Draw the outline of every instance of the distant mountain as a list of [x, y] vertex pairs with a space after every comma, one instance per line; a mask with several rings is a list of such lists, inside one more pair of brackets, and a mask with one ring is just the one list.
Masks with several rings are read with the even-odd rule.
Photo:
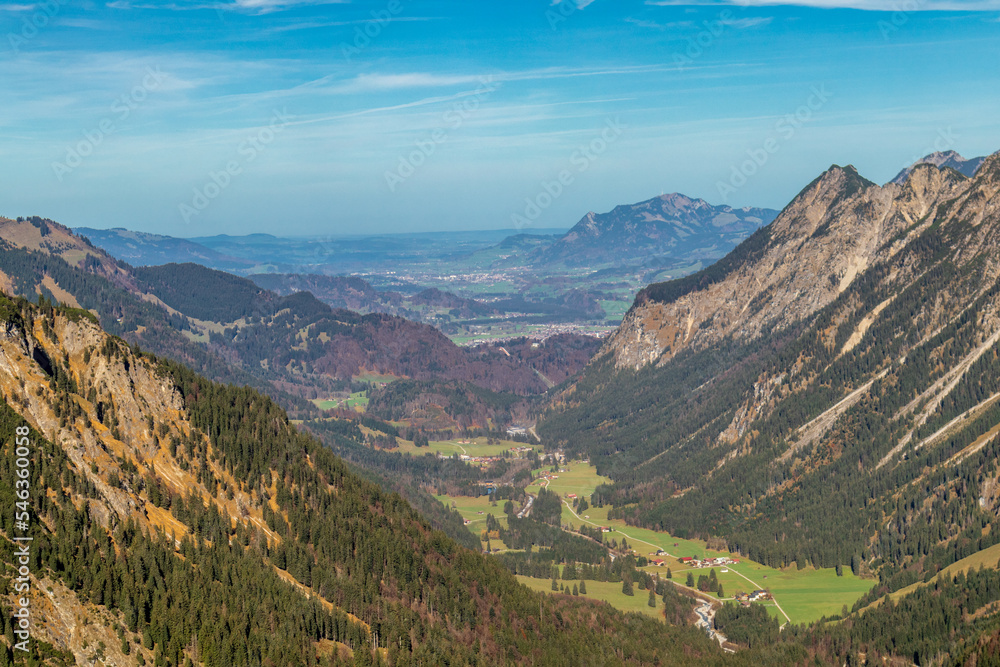
[[[484, 390], [526, 396], [545, 392], [548, 387], [535, 368], [499, 350], [460, 348], [434, 327], [383, 313], [363, 314], [333, 307], [303, 289], [341, 285], [346, 296], [360, 300], [373, 298], [371, 286], [357, 279], [316, 276], [275, 277], [271, 286], [281, 288], [279, 293], [265, 289], [248, 279], [192, 263], [130, 268], [57, 223], [39, 218], [12, 220], [0, 218], [0, 287], [11, 294], [32, 298], [40, 294], [49, 299], [93, 311], [109, 332], [163, 355], [173, 357], [220, 381], [248, 383], [281, 396], [309, 399], [347, 388], [353, 378], [373, 373], [424, 381], [468, 382]], [[412, 298], [417, 305], [470, 310], [489, 307], [436, 290], [426, 290]], [[569, 375], [582, 368], [585, 360], [574, 359], [564, 371]]]
[[930, 164], [940, 168], [951, 168], [968, 177], [974, 176], [985, 160], [985, 156], [970, 159], [966, 159], [954, 150], [936, 152], [926, 156], [903, 170], [890, 182], [897, 184], [903, 184], [915, 167], [922, 164]]
[[571, 266], [631, 265], [647, 263], [652, 257], [665, 256], [692, 262], [713, 261], [723, 256], [760, 227], [769, 223], [777, 217], [778, 211], [761, 208], [734, 208], [727, 206], [714, 206], [703, 200], [674, 193], [632, 205], [622, 205], [605, 214], [590, 212], [562, 237], [546, 248], [535, 251], [533, 265], [560, 264]]
[[190, 240], [117, 228], [106, 230], [90, 228], [75, 228], [74, 233], [85, 237], [97, 246], [105, 250], [114, 257], [135, 266], [144, 266], [191, 262], [219, 269], [234, 271], [244, 270], [252, 266], [253, 262], [224, 254]]

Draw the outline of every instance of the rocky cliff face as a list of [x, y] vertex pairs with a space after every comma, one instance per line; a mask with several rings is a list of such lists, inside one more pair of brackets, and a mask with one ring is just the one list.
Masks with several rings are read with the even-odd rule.
[[[170, 378], [162, 374], [154, 363], [133, 353], [123, 341], [109, 337], [82, 311], [27, 311], [28, 316], [6, 319], [0, 329], [0, 397], [50, 442], [57, 443], [82, 481], [61, 491], [109, 533], [129, 521], [145, 532], [165, 531], [180, 539], [189, 534], [188, 528], [165, 510], [152, 504], [148, 482], [155, 479], [166, 493], [180, 495], [196, 494], [218, 510], [260, 530], [263, 525], [261, 500], [241, 491], [230, 474], [214, 463], [209, 464], [210, 475], [198, 474], [169, 442], [195, 443], [209, 450], [208, 438], [193, 427], [182, 399]], [[107, 664], [132, 665], [140, 658], [154, 661], [154, 652], [142, 647], [139, 635], [124, 631], [131, 654], [122, 653], [123, 640], [116, 632], [121, 618], [107, 608], [90, 603], [42, 572], [32, 574], [32, 607], [37, 614], [32, 637], [73, 655], [77, 664], [91, 664], [99, 642]], [[209, 475], [233, 490], [231, 499], [204, 486]], [[60, 489], [36, 489], [36, 493], [60, 494]], [[6, 316], [12, 304], [0, 295]]]
[[602, 352], [614, 355], [616, 366], [638, 368], [649, 363], [663, 363], [685, 348], [699, 349], [727, 338], [745, 342], [772, 330], [785, 328], [828, 305], [874, 262], [888, 260], [933, 222], [933, 214], [944, 203], [964, 194], [972, 182], [956, 173], [927, 165], [917, 168], [904, 184], [880, 187], [858, 175], [853, 167], [833, 167], [804, 189], [767, 228], [732, 253], [738, 257], [721, 271], [707, 271], [684, 280], [699, 287], [688, 292], [671, 284], [646, 288]]

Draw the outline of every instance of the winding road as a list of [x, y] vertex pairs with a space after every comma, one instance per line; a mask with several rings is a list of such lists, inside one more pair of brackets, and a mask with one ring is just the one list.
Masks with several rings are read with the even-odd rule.
[[[675, 558], [679, 556], [667, 552], [662, 545], [655, 544], [629, 535], [623, 531], [616, 530], [631, 542], [640, 542], [664, 551], [665, 555]], [[587, 523], [593, 526], [601, 527], [600, 524], [590, 521], [579, 516], [567, 501], [563, 499], [563, 502], [567, 507], [572, 515], [582, 522]], [[745, 575], [732, 567], [728, 567], [729, 571], [743, 578], [756, 589], [761, 590], [762, 586]], [[786, 623], [781, 626], [782, 630], [792, 620], [782, 608], [776, 599], [772, 597], [772, 600], [779, 611], [786, 619]], [[688, 568], [694, 570], [698, 568]], [[677, 570], [680, 572], [685, 570]]]

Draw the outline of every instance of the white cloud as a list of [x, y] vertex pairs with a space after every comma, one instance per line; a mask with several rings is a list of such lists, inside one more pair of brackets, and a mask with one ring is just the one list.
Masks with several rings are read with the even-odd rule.
[[753, 18], [731, 19], [724, 19], [719, 21], [724, 25], [742, 30], [770, 24], [774, 18], [770, 17], [755, 17]]
[[669, 7], [708, 6], [732, 5], [746, 7], [797, 6], [826, 9], [851, 9], [869, 11], [895, 12], [934, 11], [966, 11], [971, 12], [1000, 11], [1000, 0], [646, 0], [645, 5]]
[[346, 4], [351, 0], [235, 0], [228, 2], [178, 2], [158, 4], [146, 3], [137, 3], [130, 0], [115, 0], [106, 4], [109, 8], [118, 9], [147, 9], [178, 11], [207, 9], [225, 11], [241, 11], [254, 14], [263, 14], [290, 9], [297, 7], [333, 4]]
[[403, 74], [361, 74], [345, 86], [352, 91], [382, 91], [412, 88], [445, 87], [481, 83], [482, 77], [472, 75], [442, 75], [427, 73], [407, 73]]
[[36, 6], [35, 4], [5, 4], [0, 6], [0, 11], [10, 11], [12, 12], [29, 11], [33, 10]]

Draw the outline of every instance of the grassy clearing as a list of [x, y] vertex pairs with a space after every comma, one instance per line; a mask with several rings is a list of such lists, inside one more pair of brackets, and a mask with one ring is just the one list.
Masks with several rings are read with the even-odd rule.
[[354, 392], [347, 398], [313, 399], [311, 402], [322, 410], [327, 410], [337, 408], [342, 408], [353, 409], [357, 411], [363, 411], [368, 404], [369, 400], [364, 392]]
[[[491, 506], [488, 496], [481, 496], [477, 498], [463, 497], [436, 496], [436, 498], [447, 506], [452, 507], [466, 520], [470, 522], [467, 526], [472, 533], [478, 538], [486, 527], [486, 515], [492, 514], [502, 526], [507, 527], [507, 519], [503, 512], [502, 504], [495, 507]], [[500, 540], [496, 538], [490, 538], [490, 548], [507, 550], [507, 546]]]
[[[416, 448], [411, 441], [400, 441], [398, 450], [416, 455], [430, 453], [451, 456], [455, 454], [476, 457], [490, 457], [499, 456], [505, 452], [518, 447], [528, 446], [523, 443], [503, 440], [495, 444], [489, 444], [486, 436], [473, 439], [456, 439], [445, 441], [432, 441], [427, 448]], [[538, 451], [541, 447], [533, 447]]]
[[[636, 589], [634, 596], [627, 596], [622, 593], [622, 583], [587, 581], [586, 584], [587, 594], [579, 597], [607, 602], [617, 609], [627, 612], [638, 612], [662, 620], [661, 603], [657, 598], [657, 608], [648, 607], [648, 591]], [[558, 594], [551, 590], [551, 579], [539, 579], [518, 575], [517, 579], [530, 588], [537, 591]], [[574, 582], [566, 582], [559, 580], [559, 584], [568, 584], [571, 589]]]
[[366, 371], [357, 376], [351, 378], [356, 381], [375, 383], [390, 383], [399, 379], [398, 377], [392, 375], [388, 375], [371, 372]]
[[[932, 581], [943, 577], [952, 578], [956, 576], [961, 572], [966, 573], [977, 568], [998, 568], [1000, 564], [1000, 543], [975, 553], [944, 568]], [[890, 594], [889, 598], [895, 601], [919, 588], [929, 584], [922, 582], [917, 582]]]

